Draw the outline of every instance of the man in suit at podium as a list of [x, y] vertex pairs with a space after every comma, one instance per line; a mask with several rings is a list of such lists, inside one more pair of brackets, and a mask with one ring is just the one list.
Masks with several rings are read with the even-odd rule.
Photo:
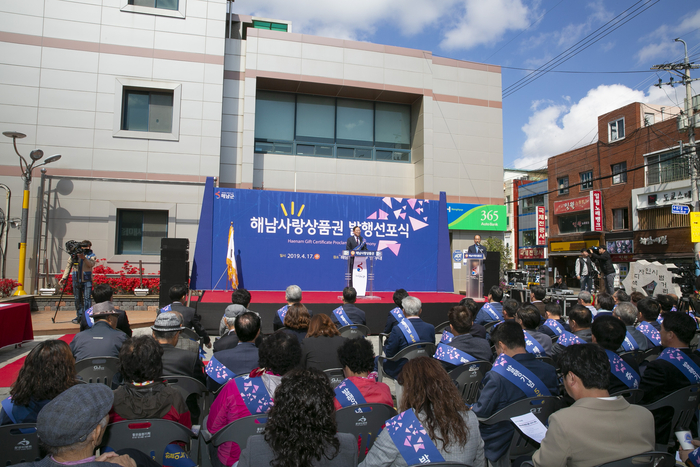
[[[352, 228], [352, 235], [347, 239], [346, 246], [346, 250], [351, 251], [355, 250], [358, 251], [363, 250], [367, 250], [368, 248], [361, 234], [361, 228], [358, 224]], [[348, 260], [348, 269], [350, 276], [349, 285], [352, 286], [352, 272], [354, 264], [354, 257], [351, 256]]]
[[481, 238], [478, 234], [474, 236], [474, 244], [468, 248], [468, 253], [471, 254], [481, 254], [486, 255], [487, 252], [485, 247], [481, 244]]

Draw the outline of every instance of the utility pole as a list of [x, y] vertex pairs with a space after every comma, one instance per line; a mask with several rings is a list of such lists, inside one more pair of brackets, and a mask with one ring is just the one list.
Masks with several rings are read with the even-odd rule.
[[[695, 65], [690, 63], [688, 55], [688, 50], [686, 42], [678, 37], [674, 41], [683, 43], [685, 51], [684, 63], [672, 63], [653, 66], [652, 69], [670, 71], [677, 73], [682, 79], [681, 83], [685, 85], [686, 90], [685, 109], [685, 114], [679, 117], [678, 127], [680, 131], [687, 129], [688, 133], [688, 157], [691, 180], [691, 190], [692, 210], [696, 212], [700, 211], [700, 202], [698, 188], [698, 164], [694, 129], [697, 121], [700, 126], [700, 118], [694, 118], [694, 112], [692, 98], [691, 82], [696, 80], [692, 80], [690, 76], [690, 70], [700, 68], [700, 65]], [[694, 259], [696, 266], [696, 275], [699, 268], [700, 270], [700, 243], [694, 243]], [[659, 79], [658, 87], [665, 85], [673, 86], [679, 83], [675, 83], [672, 76], [669, 82], [664, 83]]]

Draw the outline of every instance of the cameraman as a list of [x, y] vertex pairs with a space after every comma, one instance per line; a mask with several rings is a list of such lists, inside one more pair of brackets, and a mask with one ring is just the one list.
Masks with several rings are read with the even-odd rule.
[[91, 241], [85, 240], [79, 244], [81, 251], [71, 255], [67, 261], [65, 269], [62, 277], [59, 281], [59, 286], [63, 287], [68, 277], [69, 272], [72, 270], [73, 290], [77, 317], [71, 321], [75, 324], [79, 324], [85, 311], [91, 307], [92, 274], [92, 270], [96, 263], [96, 257], [91, 248]]
[[598, 264], [598, 268], [604, 279], [605, 287], [608, 294], [611, 295], [614, 293], [614, 279], [616, 274], [610, 254], [606, 250], [606, 245], [600, 245], [602, 246], [590, 248], [589, 251]]

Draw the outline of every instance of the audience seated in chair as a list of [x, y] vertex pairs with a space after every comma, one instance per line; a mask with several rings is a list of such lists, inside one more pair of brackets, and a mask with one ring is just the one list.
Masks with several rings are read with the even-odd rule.
[[602, 292], [596, 295], [596, 305], [597, 309], [592, 318], [594, 320], [599, 316], [612, 315], [615, 302], [612, 296], [606, 293]]
[[[476, 316], [478, 314], [481, 305], [477, 303], [471, 298], [464, 298], [460, 300], [458, 305], [463, 306], [469, 308], [472, 312], [472, 316]], [[484, 326], [475, 322], [473, 322], [472, 326], [469, 332], [470, 335], [480, 338], [484, 339], [488, 338], [486, 330]]]
[[[360, 467], [394, 466], [399, 467], [421, 463], [416, 461], [430, 452], [430, 461], [437, 462], [443, 460], [463, 463], [475, 467], [484, 467], [484, 443], [479, 434], [477, 417], [464, 403], [453, 382], [436, 360], [428, 357], [420, 357], [409, 361], [404, 366], [398, 381], [404, 388], [399, 407], [402, 413], [391, 419], [380, 433]], [[423, 438], [421, 442], [415, 437], [409, 440], [404, 433], [406, 426], [412, 426], [418, 430], [425, 429], [429, 439]]]
[[567, 466], [578, 467], [597, 465], [654, 450], [654, 431], [653, 418], [648, 410], [642, 407], [630, 404], [621, 397], [610, 398], [607, 389], [611, 372], [608, 357], [603, 348], [595, 344], [569, 346], [561, 353], [560, 364], [566, 391], [576, 402], [570, 407], [559, 410], [549, 417], [549, 429], [539, 448], [532, 457], [535, 467]]
[[231, 304], [233, 305], [228, 305], [220, 322], [220, 333], [221, 337], [214, 342], [213, 347], [214, 353], [229, 349], [235, 348], [238, 345], [239, 339], [235, 332], [235, 321], [236, 317], [248, 311], [243, 305], [237, 304]]
[[[275, 332], [283, 327], [289, 327], [284, 323], [285, 317], [290, 306], [297, 304], [301, 305], [302, 297], [302, 291], [300, 287], [296, 285], [289, 285], [285, 292], [285, 297], [287, 304], [285, 305], [276, 312], [273, 319], [273, 328]], [[313, 313], [311, 310], [304, 307], [309, 315], [309, 320]]]
[[58, 340], [47, 340], [40, 343], [29, 352], [10, 391], [10, 397], [2, 401], [2, 410], [0, 410], [0, 425], [24, 423], [36, 423], [38, 413], [43, 407], [60, 394], [77, 383], [76, 376], [75, 361], [69, 347], [65, 342]]
[[357, 296], [356, 288], [352, 287], [345, 287], [342, 292], [343, 296], [343, 305], [334, 310], [331, 317], [333, 322], [338, 328], [352, 324], [357, 324], [366, 325], [366, 313], [355, 305]]
[[638, 324], [637, 329], [647, 338], [647, 347], [650, 348], [661, 346], [660, 334], [659, 333], [661, 324], [657, 319], [659, 318], [660, 308], [659, 302], [652, 298], [642, 298], [637, 303], [638, 314], [637, 319]]
[[[93, 287], [92, 292], [92, 296], [95, 303], [111, 302], [113, 295], [113, 288], [108, 284], [98, 284]], [[132, 332], [126, 311], [114, 308], [119, 313], [116, 328], [125, 333], [128, 337], [132, 337]], [[80, 317], [80, 332], [90, 328], [94, 325], [94, 321], [92, 317], [93, 307], [91, 307]]]
[[[503, 290], [494, 284], [489, 291], [486, 302], [490, 305], [484, 309], [485, 303], [478, 312], [474, 320], [475, 324], [483, 325], [489, 322], [502, 319], [503, 307], [501, 303], [503, 296]], [[493, 312], [495, 312], [495, 317], [493, 313]]]
[[[301, 347], [298, 340], [294, 335], [279, 331], [265, 338], [259, 349], [259, 367], [250, 372], [248, 377], [234, 379], [225, 384], [212, 404], [208, 418], [207, 427], [208, 431], [213, 434], [220, 430], [230, 423], [243, 417], [268, 412], [272, 404], [272, 398], [284, 375], [299, 365], [301, 357]], [[236, 443], [226, 442], [219, 446], [217, 455], [212, 457], [212, 464], [217, 465], [232, 465], [238, 461], [241, 449]]]
[[311, 316], [309, 311], [302, 303], [295, 303], [290, 305], [284, 319], [284, 329], [281, 331], [296, 337], [300, 344], [305, 338], [308, 332]]
[[647, 338], [640, 331], [635, 328], [635, 324], [639, 313], [636, 307], [628, 301], [622, 301], [618, 303], [613, 311], [613, 315], [624, 323], [626, 327], [626, 339], [618, 350], [620, 352], [637, 350], [644, 351], [648, 349]]
[[324, 314], [318, 314], [311, 319], [306, 336], [301, 344], [302, 350], [301, 366], [305, 368], [315, 368], [321, 371], [341, 367], [337, 352], [338, 348], [347, 340], [341, 336], [336, 326], [333, 322], [330, 317]]
[[[525, 305], [520, 307], [516, 314], [516, 322], [521, 325], [526, 337], [526, 348], [528, 352], [533, 353], [537, 356], [546, 356], [551, 354], [552, 345], [552, 341], [550, 336], [536, 330], [540, 323], [544, 321], [538, 309], [532, 305]], [[537, 342], [532, 342], [532, 339]]]
[[[522, 399], [536, 396], [536, 392], [543, 395], [558, 396], [558, 384], [556, 371], [554, 367], [538, 360], [525, 350], [525, 338], [521, 326], [514, 322], [505, 322], [495, 329], [492, 338], [499, 357], [494, 364], [494, 368], [486, 374], [482, 383], [482, 390], [473, 410], [479, 418], [488, 418], [500, 410]], [[510, 466], [508, 454], [514, 428], [511, 422], [502, 422], [490, 426], [482, 425], [480, 431], [485, 443], [485, 454], [491, 466]], [[521, 386], [510, 378], [510, 374], [502, 372], [504, 362], [522, 372], [532, 374], [538, 381], [534, 381], [536, 390]]]
[[162, 382], [163, 370], [162, 356], [163, 348], [150, 336], [143, 335], [128, 339], [123, 345], [119, 355], [120, 363], [120, 370], [124, 383], [114, 391], [114, 402], [110, 416], [110, 423], [127, 420], [155, 418], [169, 420], [180, 423], [188, 428], [192, 426], [190, 413], [179, 391]]
[[[582, 305], [577, 304], [571, 307], [569, 311], [569, 325], [572, 333], [564, 333], [552, 347], [551, 356], [555, 362], [566, 347], [574, 343], [590, 343], [592, 339], [591, 329], [592, 315], [589, 309]], [[571, 335], [575, 336], [572, 339]]]
[[569, 325], [561, 316], [561, 306], [555, 302], [549, 302], [545, 304], [545, 319], [542, 324], [537, 329], [537, 331], [547, 335], [551, 338], [558, 336], [562, 334], [561, 330], [571, 332]]
[[675, 300], [670, 294], [659, 294], [654, 297], [658, 301], [660, 308], [660, 321], [664, 321], [665, 315], [676, 310], [677, 297]]
[[392, 297], [395, 306], [388, 315], [383, 333], [386, 334], [390, 334], [394, 327], [398, 324], [399, 320], [397, 318], [398, 315], [403, 320], [405, 317], [403, 313], [403, 307], [402, 303], [403, 299], [409, 296], [405, 289], [396, 289]]
[[160, 310], [160, 312], [174, 311], [180, 313], [183, 318], [183, 326], [194, 330], [200, 337], [202, 343], [208, 348], [212, 348], [211, 340], [206, 330], [202, 327], [200, 322], [201, 318], [195, 309], [185, 305], [188, 293], [188, 288], [184, 285], [173, 285], [169, 291], [170, 304]]
[[249, 436], [246, 448], [242, 451], [238, 465], [240, 467], [264, 466], [271, 465], [283, 467], [310, 466], [308, 467], [356, 466], [358, 457], [356, 438], [350, 434], [337, 432], [333, 403], [333, 391], [326, 376], [316, 368], [294, 370], [285, 376], [275, 392], [275, 403], [270, 411], [264, 435]]
[[510, 298], [503, 301], [503, 321], [515, 321], [518, 309], [520, 308], [520, 303], [516, 300]]
[[177, 312], [166, 312], [158, 314], [153, 326], [151, 326], [153, 338], [159, 343], [163, 350], [162, 360], [164, 376], [186, 376], [194, 378], [198, 380], [204, 384], [206, 382], [203, 365], [198, 354], [184, 349], [176, 348], [179, 338], [180, 332], [186, 329], [182, 324], [182, 316]]
[[[487, 340], [482, 338], [472, 336], [469, 332], [472, 326], [475, 306], [471, 307], [465, 306], [453, 306], [448, 313], [449, 324], [449, 332], [454, 336], [449, 343], [441, 343], [457, 349], [459, 356], [469, 361], [475, 361], [480, 360], [492, 362], [494, 357], [491, 347]], [[448, 359], [439, 357], [445, 353], [441, 351], [436, 353], [435, 358], [439, 359], [442, 366], [448, 371], [452, 370], [461, 363], [451, 363]], [[462, 356], [460, 353], [468, 354]]]
[[[240, 305], [243, 309], [237, 308], [238, 311], [232, 314], [230, 318], [234, 319], [237, 315], [249, 310], [248, 309], [251, 299], [251, 294], [245, 289], [239, 287], [231, 293], [231, 305]], [[233, 324], [232, 320], [228, 325], [225, 312], [219, 325], [219, 335], [223, 337], [227, 332], [233, 329]], [[223, 348], [215, 348], [214, 351], [226, 350]], [[231, 306], [230, 304], [227, 309]]]
[[545, 315], [545, 304], [543, 301], [546, 296], [546, 290], [544, 286], [538, 285], [534, 285], [530, 287], [530, 304], [534, 306], [539, 312], [542, 319]]
[[120, 349], [125, 340], [128, 338], [124, 332], [116, 329], [119, 314], [114, 308], [111, 302], [104, 302], [96, 304], [93, 308], [93, 314], [94, 326], [76, 334], [70, 344], [70, 348], [76, 361], [76, 362], [93, 357], [118, 357]]
[[582, 291], [577, 295], [578, 299], [577, 304], [584, 306], [590, 310], [591, 316], [595, 316], [598, 312], [597, 308], [592, 305], [593, 298], [590, 292], [586, 291]]
[[[623, 391], [631, 389], [638, 389], [640, 382], [640, 371], [636, 358], [631, 354], [618, 356], [617, 352], [625, 338], [626, 334], [626, 329], [623, 323], [618, 318], [607, 316], [601, 316], [593, 322], [591, 329], [592, 331], [592, 342], [596, 343], [605, 350], [609, 360], [611, 372], [607, 389], [610, 394], [614, 394]], [[628, 305], [632, 306], [630, 302]]]
[[374, 364], [374, 351], [371, 342], [365, 338], [347, 339], [337, 350], [338, 359], [345, 375], [345, 379], [334, 390], [336, 396], [334, 402], [336, 410], [353, 405], [368, 403], [379, 403], [393, 406], [391, 391], [387, 384], [376, 381], [376, 376], [371, 374]]
[[259, 349], [254, 343], [260, 335], [261, 325], [261, 320], [258, 313], [247, 311], [237, 316], [234, 320], [235, 333], [240, 339], [235, 347], [214, 353], [206, 368], [207, 380], [207, 388], [211, 391], [216, 391], [229, 380], [237, 376], [247, 374], [258, 366], [259, 356]]

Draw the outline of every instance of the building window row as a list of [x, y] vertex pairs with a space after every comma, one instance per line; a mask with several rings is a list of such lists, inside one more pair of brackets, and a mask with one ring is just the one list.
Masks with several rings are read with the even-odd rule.
[[687, 159], [680, 157], [680, 151], [676, 150], [660, 154], [652, 155], [646, 157], [646, 168], [647, 186], [652, 185], [671, 182], [679, 180], [685, 180], [690, 178], [690, 173]]
[[344, 158], [353, 159], [411, 162], [411, 107], [408, 105], [266, 91], [258, 91], [256, 101], [255, 130], [255, 152]]
[[592, 177], [593, 179], [593, 173], [592, 171], [588, 171], [580, 174], [581, 183], [580, 188], [582, 190], [588, 190], [593, 188]]
[[172, 10], [178, 10], [178, 0], [129, 0], [128, 3], [130, 5], [139, 6]]

